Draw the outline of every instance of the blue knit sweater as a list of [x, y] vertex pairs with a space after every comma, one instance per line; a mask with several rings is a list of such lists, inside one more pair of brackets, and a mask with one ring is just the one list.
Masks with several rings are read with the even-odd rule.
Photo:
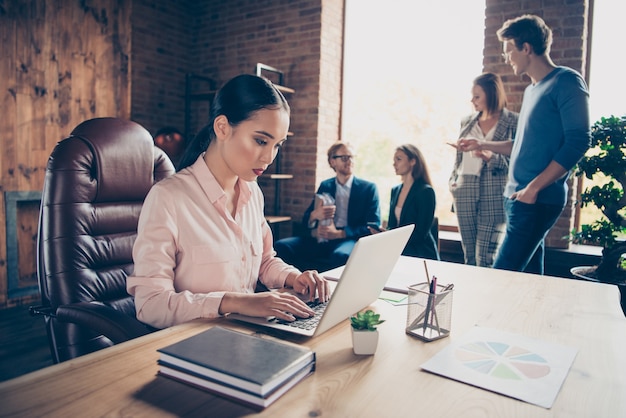
[[[588, 105], [588, 90], [585, 82], [579, 73], [567, 67], [558, 67], [535, 85], [529, 85], [525, 90], [510, 161], [509, 178], [503, 195], [507, 197], [525, 187], [536, 177], [554, 160], [567, 170], [571, 170], [589, 148], [591, 138]], [[568, 174], [542, 190], [538, 195], [537, 202], [562, 206], [566, 203]]]

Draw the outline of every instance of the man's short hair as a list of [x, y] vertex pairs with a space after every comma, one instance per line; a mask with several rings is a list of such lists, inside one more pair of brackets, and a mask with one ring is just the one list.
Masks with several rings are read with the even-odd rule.
[[336, 142], [330, 146], [327, 152], [328, 162], [332, 169], [332, 165], [331, 163], [332, 157], [336, 155], [337, 152], [340, 148], [344, 147], [350, 151], [352, 150], [352, 146], [348, 143], [346, 142], [338, 141]]
[[507, 20], [497, 32], [498, 39], [502, 42], [510, 40], [513, 40], [517, 49], [521, 51], [524, 43], [528, 43], [533, 49], [533, 52], [537, 55], [543, 55], [549, 53], [552, 42], [552, 31], [546, 24], [543, 19], [538, 16], [526, 14], [516, 18]]

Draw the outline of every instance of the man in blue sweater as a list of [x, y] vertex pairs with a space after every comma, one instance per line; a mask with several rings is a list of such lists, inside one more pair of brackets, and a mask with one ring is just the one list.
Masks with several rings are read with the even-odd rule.
[[343, 142], [337, 142], [328, 149], [328, 163], [337, 176], [322, 181], [315, 195], [327, 195], [334, 203], [322, 205], [316, 203], [316, 196], [304, 214], [302, 224], [305, 235], [281, 239], [273, 245], [278, 257], [302, 270], [314, 269], [320, 271], [328, 270], [345, 264], [357, 240], [361, 237], [370, 234], [367, 224], [372, 222], [380, 226], [380, 206], [378, 190], [375, 184], [352, 175], [354, 155], [350, 145]]
[[569, 68], [555, 65], [549, 55], [552, 38], [551, 30], [540, 17], [532, 15], [526, 15], [506, 21], [496, 34], [503, 45], [503, 57], [512, 67], [516, 75], [526, 74], [532, 81], [525, 91], [514, 141], [498, 142], [488, 142], [469, 139], [459, 139], [459, 145], [463, 151], [478, 149], [510, 155], [509, 179], [504, 192], [504, 201], [507, 218], [507, 229], [493, 266], [495, 268], [544, 274], [544, 239], [551, 227], [555, 224], [565, 205], [567, 196], [567, 180], [572, 169], [590, 146], [590, 126], [588, 106], [588, 90], [584, 80], [579, 73]]

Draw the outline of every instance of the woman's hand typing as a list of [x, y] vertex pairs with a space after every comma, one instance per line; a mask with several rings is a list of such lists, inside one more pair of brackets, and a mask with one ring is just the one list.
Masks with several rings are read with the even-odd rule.
[[326, 302], [330, 296], [330, 290], [328, 282], [324, 278], [320, 276], [318, 272], [314, 270], [308, 270], [298, 275], [293, 274], [288, 277], [284, 286], [293, 288], [296, 293], [304, 296], [308, 296], [308, 300], [312, 301], [318, 298], [322, 302]]
[[267, 317], [271, 316], [288, 321], [294, 321], [296, 317], [305, 318], [315, 315], [312, 309], [296, 296], [288, 293], [276, 292], [271, 291], [252, 294], [228, 292], [224, 294], [219, 310], [220, 314], [233, 313], [237, 313], [250, 316]]

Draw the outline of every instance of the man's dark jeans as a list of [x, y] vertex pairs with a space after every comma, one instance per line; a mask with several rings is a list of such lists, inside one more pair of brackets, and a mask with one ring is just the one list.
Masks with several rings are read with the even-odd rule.
[[545, 237], [550, 229], [555, 224], [563, 209], [562, 206], [538, 203], [528, 204], [504, 197], [504, 202], [506, 217], [506, 230], [504, 238], [496, 257], [493, 268], [516, 271], [524, 271], [529, 273], [544, 274], [544, 244]]

